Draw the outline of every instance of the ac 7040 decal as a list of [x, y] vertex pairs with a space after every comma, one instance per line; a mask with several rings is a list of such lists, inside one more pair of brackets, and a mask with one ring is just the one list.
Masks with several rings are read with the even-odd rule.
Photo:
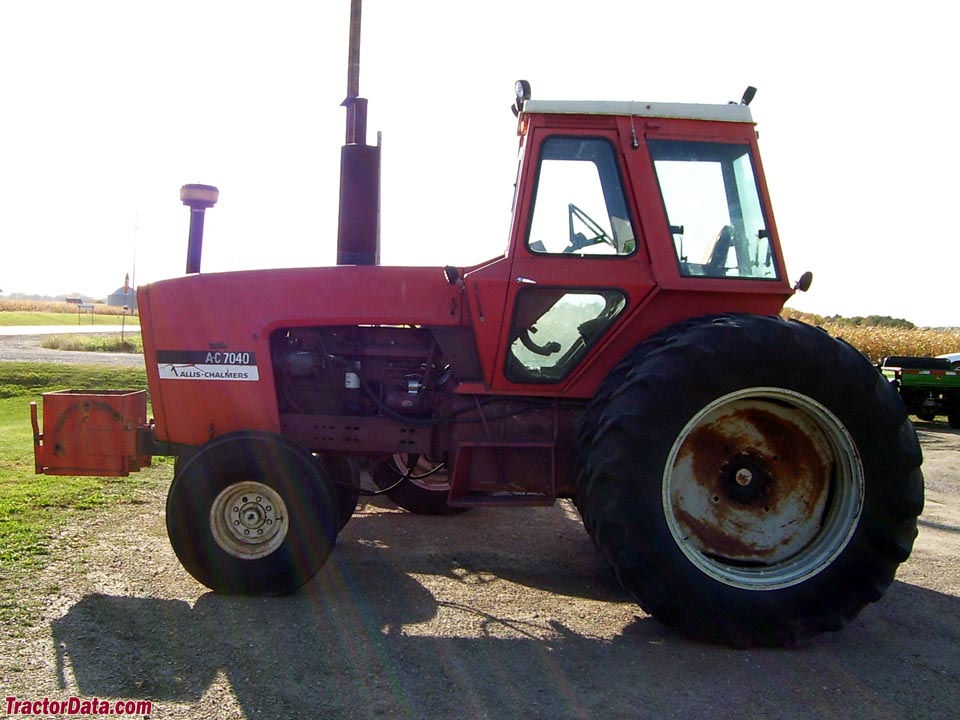
[[162, 350], [157, 352], [158, 371], [160, 379], [195, 380], [254, 381], [260, 380], [254, 352], [241, 351], [198, 351]]

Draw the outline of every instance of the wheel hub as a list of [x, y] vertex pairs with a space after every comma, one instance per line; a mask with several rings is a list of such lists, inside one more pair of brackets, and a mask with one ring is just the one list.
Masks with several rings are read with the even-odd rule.
[[280, 495], [272, 488], [262, 483], [253, 481], [242, 481], [233, 484], [221, 491], [210, 508], [210, 529], [214, 539], [223, 550], [233, 556], [244, 559], [254, 559], [264, 557], [275, 551], [282, 543], [286, 536], [288, 524], [286, 507]]
[[735, 458], [720, 470], [720, 485], [726, 498], [731, 502], [743, 505], [758, 503], [764, 500], [773, 481], [762, 459], [744, 454]]

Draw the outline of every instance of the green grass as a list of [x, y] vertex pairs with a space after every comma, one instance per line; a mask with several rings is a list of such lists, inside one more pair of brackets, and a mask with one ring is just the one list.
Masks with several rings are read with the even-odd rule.
[[11, 398], [26, 398], [40, 402], [42, 393], [49, 391], [69, 389], [98, 388], [147, 389], [145, 371], [142, 367], [126, 367], [71, 365], [48, 363], [0, 362], [0, 399]]
[[[108, 325], [113, 326], [123, 324], [123, 317], [119, 315], [92, 314], [85, 312], [78, 318], [77, 314], [50, 312], [20, 311], [2, 311], [0, 315], [0, 326], [7, 326], [80, 325], [87, 326]], [[135, 316], [127, 316], [126, 325], [136, 328], [139, 323], [139, 318]]]
[[102, 352], [143, 353], [142, 340], [139, 333], [129, 333], [123, 337], [119, 334], [112, 334], [108, 336], [93, 336], [82, 334], [54, 335], [45, 337], [40, 343], [43, 348], [62, 350]]
[[[103, 511], [116, 504], [135, 501], [136, 497], [149, 490], [160, 492], [170, 480], [172, 459], [155, 458], [153, 467], [124, 478], [68, 477], [36, 475], [34, 471], [33, 434], [28, 403], [32, 400], [42, 406], [42, 393], [54, 390], [88, 388], [113, 389], [143, 389], [147, 386], [144, 370], [137, 368], [104, 368], [91, 366], [0, 362], [0, 569], [0, 576], [15, 577], [18, 572], [43, 564], [45, 558], [57, 550], [58, 533], [64, 526], [83, 523], [89, 514]], [[0, 604], [0, 620], [6, 613], [6, 605]]]

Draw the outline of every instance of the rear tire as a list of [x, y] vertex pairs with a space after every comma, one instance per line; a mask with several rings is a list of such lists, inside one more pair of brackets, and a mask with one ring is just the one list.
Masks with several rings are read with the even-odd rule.
[[333, 547], [341, 517], [328, 475], [311, 454], [283, 436], [254, 432], [237, 432], [214, 439], [188, 458], [178, 469], [167, 498], [166, 515], [168, 534], [175, 553], [186, 570], [198, 581], [217, 592], [254, 595], [277, 595], [291, 592], [311, 579], [322, 567]]
[[577, 502], [586, 527], [627, 591], [654, 617], [699, 639], [738, 646], [795, 644], [822, 631], [838, 629], [869, 602], [879, 599], [892, 581], [898, 564], [910, 555], [923, 500], [920, 446], [899, 396], [862, 354], [818, 329], [777, 318], [734, 316], [692, 321], [664, 331], [636, 348], [609, 376], [586, 414], [579, 441]]
[[[398, 506], [412, 513], [428, 515], [451, 515], [464, 512], [465, 508], [450, 507], [447, 503], [450, 487], [447, 469], [423, 455], [415, 455], [397, 454], [377, 467], [373, 474], [373, 481], [380, 489], [385, 490], [388, 498]], [[411, 459], [413, 467], [409, 478], [404, 479]]]

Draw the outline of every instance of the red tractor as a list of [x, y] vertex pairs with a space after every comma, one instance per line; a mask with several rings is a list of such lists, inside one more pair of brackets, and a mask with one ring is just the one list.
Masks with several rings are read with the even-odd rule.
[[794, 291], [784, 266], [748, 102], [710, 105], [535, 101], [521, 81], [516, 100], [520, 154], [509, 247], [503, 255], [472, 267], [382, 267], [377, 263], [378, 148], [365, 145], [365, 101], [350, 93], [348, 143], [344, 148], [339, 266], [189, 275], [141, 286], [138, 298], [153, 419], [147, 419], [144, 393], [73, 391], [45, 395], [42, 435], [34, 412], [37, 471], [53, 474], [126, 474], [159, 453], [177, 457], [167, 504], [168, 536], [185, 569], [206, 586], [225, 593], [275, 594], [293, 591], [319, 571], [358, 501], [361, 465], [396, 504], [416, 513], [451, 513], [479, 505], [546, 505], [572, 497], [589, 533], [627, 591], [653, 616], [698, 638], [735, 645], [790, 644], [841, 625], [882, 594], [911, 550], [923, 501], [921, 450], [900, 398], [864, 355], [821, 330], [776, 316]]

